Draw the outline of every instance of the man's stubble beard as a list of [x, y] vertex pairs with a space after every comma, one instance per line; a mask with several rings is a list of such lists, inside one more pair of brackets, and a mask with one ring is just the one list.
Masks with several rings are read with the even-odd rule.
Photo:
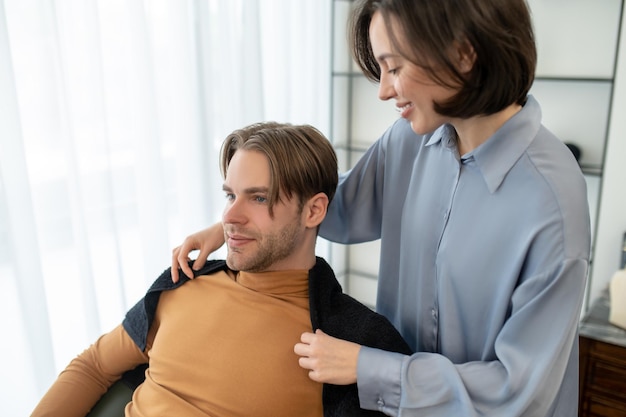
[[[244, 231], [245, 235], [254, 239], [252, 243], [255, 246], [253, 254], [249, 247], [250, 243], [242, 250], [228, 248], [227, 261], [228, 267], [237, 271], [260, 272], [266, 271], [274, 264], [288, 257], [293, 251], [296, 245], [301, 239], [301, 233], [300, 216], [298, 214], [293, 221], [285, 225], [282, 229], [277, 232], [266, 235], [260, 235], [256, 233], [248, 233]], [[238, 231], [242, 230], [234, 229]]]

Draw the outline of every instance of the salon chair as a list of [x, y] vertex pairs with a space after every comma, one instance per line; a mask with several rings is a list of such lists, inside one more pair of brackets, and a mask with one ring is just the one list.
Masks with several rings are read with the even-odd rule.
[[145, 371], [148, 365], [141, 365], [133, 370], [125, 373], [120, 380], [113, 384], [101, 398], [91, 411], [87, 415], [87, 417], [124, 417], [124, 410], [126, 405], [131, 401], [133, 393], [137, 386], [142, 383], [145, 377]]

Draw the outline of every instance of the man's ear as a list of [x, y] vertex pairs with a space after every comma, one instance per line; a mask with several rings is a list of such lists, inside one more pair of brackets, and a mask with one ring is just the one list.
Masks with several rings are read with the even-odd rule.
[[307, 201], [304, 205], [303, 210], [304, 222], [306, 227], [317, 228], [321, 224], [324, 219], [326, 215], [329, 202], [328, 197], [325, 193], [320, 192], [309, 199]]

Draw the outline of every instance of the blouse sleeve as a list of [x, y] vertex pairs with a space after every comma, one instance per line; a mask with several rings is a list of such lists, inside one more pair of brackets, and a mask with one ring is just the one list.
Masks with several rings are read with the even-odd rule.
[[345, 244], [372, 241], [380, 238], [383, 207], [384, 161], [384, 152], [381, 138], [369, 148], [352, 169], [340, 175], [336, 193], [328, 209], [328, 213], [320, 228], [320, 236], [331, 241]]
[[497, 337], [495, 348], [497, 360], [454, 363], [442, 355], [435, 353], [419, 352], [409, 356], [363, 347], [359, 355], [357, 376], [361, 406], [366, 409], [378, 410], [392, 416], [456, 416], [505, 415], [510, 416], [557, 415], [552, 408], [564, 379], [576, 379], [578, 361], [571, 358], [578, 354], [577, 329], [587, 264], [584, 259], [567, 259], [552, 270], [533, 277], [517, 290], [513, 298], [513, 313]]

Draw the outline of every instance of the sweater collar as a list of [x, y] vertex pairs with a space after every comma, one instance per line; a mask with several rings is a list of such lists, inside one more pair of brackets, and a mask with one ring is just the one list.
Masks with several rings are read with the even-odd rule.
[[236, 274], [235, 280], [241, 285], [251, 290], [267, 294], [267, 295], [286, 296], [308, 298], [308, 282], [309, 278], [307, 270], [283, 270], [285, 271], [251, 272], [246, 272], [242, 271]]

